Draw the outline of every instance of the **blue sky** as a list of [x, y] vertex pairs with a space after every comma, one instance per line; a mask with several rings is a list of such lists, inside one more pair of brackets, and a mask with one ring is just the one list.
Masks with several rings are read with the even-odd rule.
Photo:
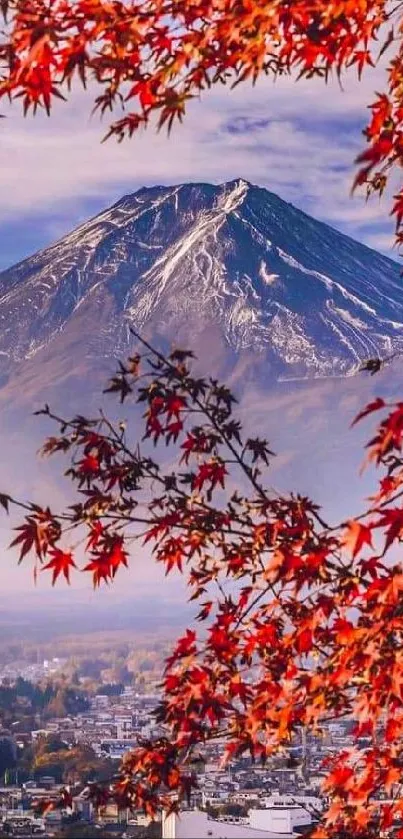
[[352, 72], [345, 77], [342, 92], [337, 82], [295, 82], [283, 78], [274, 83], [264, 79], [255, 88], [243, 84], [232, 92], [222, 86], [191, 104], [185, 123], [175, 129], [169, 139], [150, 130], [119, 146], [114, 140], [99, 143], [108, 123], [100, 124], [98, 117], [90, 119], [92, 96], [78, 89], [69, 104], [58, 103], [50, 119], [45, 116], [23, 119], [18, 102], [8, 112], [0, 127], [0, 268], [5, 268], [55, 240], [126, 193], [145, 185], [203, 180], [217, 183], [240, 176], [264, 186], [302, 209], [360, 240], [392, 256], [393, 232], [386, 205], [376, 199], [365, 205], [362, 195], [351, 200], [349, 193], [354, 170], [353, 161], [364, 142], [361, 132], [367, 117], [367, 107], [374, 97], [374, 91], [384, 88], [384, 69], [378, 68], [368, 72], [360, 85]]

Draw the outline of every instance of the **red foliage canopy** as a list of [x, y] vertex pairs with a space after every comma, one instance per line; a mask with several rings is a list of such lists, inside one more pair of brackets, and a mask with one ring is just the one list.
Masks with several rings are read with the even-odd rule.
[[[67, 452], [71, 457], [70, 477], [78, 485], [80, 500], [61, 514], [1, 495], [3, 507], [15, 502], [25, 509], [25, 519], [13, 544], [34, 557], [35, 568], [53, 572], [53, 580], [82, 570], [92, 575], [94, 586], [111, 581], [128, 561], [132, 539], [147, 543], [167, 573], [178, 571], [186, 575], [191, 600], [199, 602], [200, 633], [190, 628], [178, 641], [166, 663], [162, 699], [157, 715], [164, 733], [156, 742], [144, 742], [124, 759], [118, 781], [92, 788], [91, 796], [102, 807], [109, 799], [153, 814], [158, 807], [176, 808], [197, 782], [194, 765], [207, 743], [223, 737], [225, 762], [247, 753], [257, 760], [267, 760], [303, 728], [320, 736], [327, 721], [347, 717], [353, 724], [353, 745], [328, 763], [324, 791], [331, 803], [312, 837], [356, 837], [403, 836], [403, 830], [392, 833], [392, 826], [403, 817], [402, 769], [403, 765], [403, 567], [390, 557], [390, 548], [403, 540], [403, 403], [372, 402], [359, 416], [381, 411], [384, 417], [368, 447], [368, 459], [386, 471], [366, 513], [334, 527], [325, 522], [317, 505], [301, 495], [282, 496], [266, 488], [262, 477], [273, 455], [265, 439], [246, 439], [232, 409], [236, 401], [230, 391], [215, 380], [192, 377], [191, 354], [176, 350], [167, 359], [146, 344], [143, 353], [122, 366], [107, 390], [120, 393], [122, 400], [133, 393], [144, 410], [144, 444], [131, 445], [125, 429], [105, 419], [58, 419], [46, 407], [44, 412], [60, 424], [60, 434], [46, 441], [44, 453]], [[175, 445], [179, 460], [176, 470], [168, 472], [149, 453], [151, 441]], [[70, 546], [71, 533], [78, 533], [75, 549]], [[86, 556], [80, 567], [78, 544]], [[358, 741], [366, 736], [367, 749]]]
[[[120, 140], [134, 132], [156, 113], [159, 126], [183, 117], [188, 100], [217, 82], [237, 84], [248, 79], [255, 81], [261, 75], [295, 74], [299, 78], [328, 77], [352, 66], [361, 74], [388, 47], [394, 46], [395, 53], [389, 66], [386, 90], [370, 105], [371, 117], [366, 133], [369, 148], [358, 157], [360, 168], [355, 183], [382, 193], [391, 167], [403, 165], [403, 88], [402, 3], [391, 0], [216, 0], [31, 0], [0, 0], [6, 26], [0, 39], [0, 97], [22, 98], [24, 112], [42, 105], [49, 114], [54, 97], [64, 98], [76, 76], [85, 85], [91, 79], [102, 88], [94, 107], [102, 112], [129, 105], [129, 111], [111, 125], [110, 132]], [[403, 195], [402, 191], [396, 196], [393, 209], [397, 226], [398, 241], [402, 243]]]

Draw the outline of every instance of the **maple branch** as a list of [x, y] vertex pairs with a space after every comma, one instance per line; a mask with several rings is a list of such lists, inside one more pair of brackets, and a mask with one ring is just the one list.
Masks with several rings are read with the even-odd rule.
[[200, 410], [209, 420], [215, 429], [223, 438], [227, 447], [246, 476], [262, 499], [269, 502], [269, 498], [259, 483], [254, 477], [251, 469], [244, 461], [242, 457], [232, 443], [207, 406], [202, 403], [197, 396], [193, 395], [185, 380], [184, 375], [179, 373], [176, 367], [157, 350], [155, 349], [130, 326], [131, 333], [158, 358], [163, 363], [168, 365], [173, 375], [181, 384], [184, 389], [198, 406]]

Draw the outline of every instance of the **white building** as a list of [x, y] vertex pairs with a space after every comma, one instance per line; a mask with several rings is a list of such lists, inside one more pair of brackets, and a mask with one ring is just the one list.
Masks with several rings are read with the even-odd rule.
[[265, 809], [251, 809], [249, 812], [249, 824], [252, 829], [267, 830], [278, 836], [286, 836], [293, 835], [296, 828], [310, 825], [313, 820], [307, 808], [303, 806], [290, 797], [272, 797], [267, 802]]
[[[172, 814], [162, 820], [162, 839], [279, 839], [279, 835], [265, 831], [252, 829], [244, 824], [233, 824], [210, 819], [206, 812], [196, 810], [194, 811], [183, 811], [179, 816]], [[289, 839], [293, 836], [289, 834]]]
[[183, 811], [178, 815], [172, 814], [162, 819], [162, 839], [298, 839], [295, 829], [311, 825], [312, 819], [306, 808], [286, 797], [274, 797], [268, 800], [268, 806], [264, 809], [250, 809], [246, 825], [244, 820], [240, 823], [210, 819], [207, 813], [199, 810]]
[[[305, 825], [310, 823], [315, 816], [323, 811], [323, 801], [317, 796], [299, 794], [291, 795], [280, 795], [280, 793], [276, 793], [262, 799], [262, 807], [263, 811], [272, 811], [272, 818], [276, 819], [279, 812], [283, 814], [281, 818], [288, 819], [289, 817], [291, 826], [288, 830], [292, 830], [298, 825]], [[308, 822], [304, 819], [308, 816]]]

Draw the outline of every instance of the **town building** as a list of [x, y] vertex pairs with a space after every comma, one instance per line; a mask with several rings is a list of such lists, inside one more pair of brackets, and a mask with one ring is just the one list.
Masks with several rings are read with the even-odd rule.
[[314, 818], [312, 814], [315, 808], [289, 797], [273, 796], [267, 800], [265, 807], [248, 810], [248, 818], [239, 818], [225, 817], [217, 819], [209, 817], [208, 813], [197, 809], [181, 811], [180, 815], [173, 813], [162, 818], [162, 839], [297, 839], [313, 824]]

